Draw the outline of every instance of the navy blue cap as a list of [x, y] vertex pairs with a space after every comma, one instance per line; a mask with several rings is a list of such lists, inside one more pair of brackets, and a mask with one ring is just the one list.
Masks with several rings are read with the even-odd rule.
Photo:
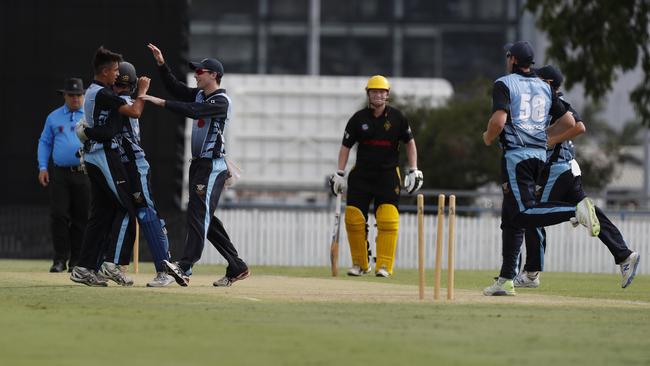
[[534, 64], [534, 52], [532, 46], [528, 42], [524, 41], [518, 41], [518, 42], [506, 44], [504, 47], [505, 51], [513, 56], [517, 59], [518, 64]]
[[551, 65], [546, 65], [544, 66], [533, 70], [540, 78], [546, 80], [550, 80], [552, 89], [558, 89], [562, 85], [564, 78], [562, 74], [558, 69]]
[[193, 71], [200, 68], [205, 69], [216, 72], [222, 75], [224, 74], [224, 70], [223, 66], [220, 61], [212, 58], [206, 58], [198, 62], [189, 62], [189, 66]]

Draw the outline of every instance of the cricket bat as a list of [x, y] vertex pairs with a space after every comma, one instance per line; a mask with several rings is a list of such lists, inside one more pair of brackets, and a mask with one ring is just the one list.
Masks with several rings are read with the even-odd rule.
[[331, 270], [332, 276], [336, 277], [338, 273], [338, 263], [339, 241], [340, 227], [341, 205], [341, 193], [339, 193], [336, 198], [335, 215], [334, 225], [333, 230], [331, 243], [330, 248], [330, 254]]

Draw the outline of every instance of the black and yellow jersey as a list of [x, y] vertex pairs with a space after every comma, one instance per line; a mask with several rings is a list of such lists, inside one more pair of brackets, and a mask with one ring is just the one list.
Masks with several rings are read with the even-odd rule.
[[408, 143], [413, 137], [409, 123], [400, 111], [387, 105], [379, 117], [374, 117], [372, 109], [365, 108], [355, 113], [347, 123], [342, 143], [346, 147], [351, 148], [358, 142], [358, 148], [355, 169], [378, 170], [393, 169], [398, 166], [399, 142]]

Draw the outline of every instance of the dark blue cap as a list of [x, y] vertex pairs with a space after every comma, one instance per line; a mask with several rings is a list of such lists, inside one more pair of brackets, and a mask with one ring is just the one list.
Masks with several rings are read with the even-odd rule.
[[534, 52], [532, 46], [528, 42], [524, 41], [518, 41], [518, 42], [506, 44], [504, 47], [505, 51], [516, 58], [519, 65], [534, 64]]
[[550, 84], [553, 89], [558, 89], [562, 84], [564, 78], [562, 74], [558, 69], [551, 65], [547, 65], [533, 70], [540, 78], [546, 80], [550, 80], [551, 82]]
[[205, 69], [216, 72], [222, 75], [224, 74], [224, 70], [223, 66], [220, 61], [212, 58], [206, 58], [198, 62], [189, 62], [189, 66], [192, 70], [201, 69]]

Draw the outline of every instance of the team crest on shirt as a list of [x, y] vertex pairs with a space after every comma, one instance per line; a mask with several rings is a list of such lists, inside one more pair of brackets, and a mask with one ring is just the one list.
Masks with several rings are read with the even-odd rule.
[[197, 127], [199, 128], [203, 128], [205, 125], [205, 121], [202, 119], [198, 119], [197, 122]]
[[507, 182], [502, 184], [502, 189], [504, 194], [508, 194], [510, 192], [509, 185]]
[[364, 123], [364, 125], [363, 123], [361, 127], [362, 129], [362, 130], [366, 131], [370, 128], [369, 127], [368, 125]]
[[401, 186], [397, 185], [394, 190], [397, 195], [399, 195], [400, 191], [400, 187]]
[[204, 196], [206, 192], [206, 185], [202, 184], [197, 184], [196, 187], [196, 193], [200, 196]]
[[392, 126], [390, 122], [390, 121], [386, 120], [383, 126], [384, 126], [384, 128], [387, 132], [391, 127]]
[[136, 192], [132, 194], [136, 203], [140, 204], [144, 202], [143, 196], [141, 192]]

